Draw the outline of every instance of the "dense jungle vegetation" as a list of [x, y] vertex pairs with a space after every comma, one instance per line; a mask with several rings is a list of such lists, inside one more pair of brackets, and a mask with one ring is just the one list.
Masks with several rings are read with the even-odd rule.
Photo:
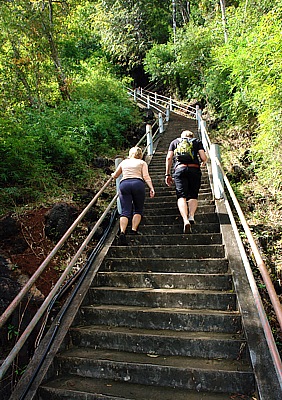
[[282, 89], [282, 0], [194, 0], [188, 1], [172, 0], [3, 0], [0, 4], [0, 80], [1, 84], [0, 113], [0, 205], [1, 215], [27, 204], [34, 204], [66, 196], [77, 185], [86, 187], [103, 178], [92, 166], [96, 157], [113, 157], [119, 151], [127, 147], [129, 139], [141, 122], [139, 112], [126, 94], [126, 86], [143, 86], [153, 81], [165, 93], [186, 101], [200, 101], [205, 108], [204, 113], [213, 140], [221, 144], [223, 162], [255, 232], [270, 251], [269, 261], [278, 277], [282, 267], [281, 215], [282, 201], [281, 189]]

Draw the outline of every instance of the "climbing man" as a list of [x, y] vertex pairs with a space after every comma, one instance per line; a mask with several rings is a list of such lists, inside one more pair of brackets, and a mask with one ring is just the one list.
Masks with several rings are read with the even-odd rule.
[[[195, 223], [194, 217], [198, 204], [198, 195], [201, 183], [201, 171], [200, 166], [204, 166], [207, 160], [207, 157], [201, 141], [195, 138], [193, 132], [185, 130], [181, 133], [181, 137], [174, 140], [170, 143], [166, 159], [166, 166], [165, 181], [167, 186], [171, 186], [174, 178], [175, 188], [176, 186], [177, 203], [179, 211], [183, 219], [184, 226], [183, 231], [185, 233], [191, 233], [191, 225]], [[174, 174], [172, 179], [171, 173], [172, 163], [174, 168]]]

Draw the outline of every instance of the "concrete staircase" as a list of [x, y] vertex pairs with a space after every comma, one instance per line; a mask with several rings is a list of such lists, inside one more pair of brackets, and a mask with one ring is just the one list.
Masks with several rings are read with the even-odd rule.
[[242, 329], [241, 316], [237, 308], [237, 301], [226, 256], [207, 172], [203, 169], [203, 180], [199, 200], [199, 206], [191, 234], [184, 235], [182, 221], [177, 209], [174, 188], [167, 188], [164, 183], [165, 157], [169, 142], [184, 128], [196, 131], [195, 122], [175, 116], [159, 145], [149, 167], [156, 191], [154, 200], [147, 196], [145, 214], [138, 236], [128, 236], [129, 246], [117, 246], [115, 240], [110, 248], [69, 333], [71, 345], [56, 356], [52, 368], [54, 376], [42, 384], [37, 393], [37, 399], [76, 399], [83, 400], [106, 399], [167, 400], [176, 399], [194, 400], [205, 399], [214, 400], [236, 398], [252, 399], [255, 391], [255, 380], [249, 360], [248, 348]]

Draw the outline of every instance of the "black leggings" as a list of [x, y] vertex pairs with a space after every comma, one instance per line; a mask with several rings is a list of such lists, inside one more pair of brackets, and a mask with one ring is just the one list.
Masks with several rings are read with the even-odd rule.
[[145, 198], [145, 184], [143, 180], [136, 178], [132, 178], [130, 179], [126, 179], [121, 181], [119, 188], [119, 196], [122, 210], [120, 215], [131, 219], [132, 214], [138, 214], [143, 215], [143, 211]]

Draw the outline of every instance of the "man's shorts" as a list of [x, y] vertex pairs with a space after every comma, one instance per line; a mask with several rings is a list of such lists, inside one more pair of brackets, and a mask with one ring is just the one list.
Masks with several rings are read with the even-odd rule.
[[202, 174], [200, 168], [194, 167], [180, 167], [175, 170], [174, 176], [174, 183], [175, 181], [177, 199], [182, 198], [186, 198], [187, 200], [192, 199], [198, 199], [199, 192], [201, 183], [201, 176]]

